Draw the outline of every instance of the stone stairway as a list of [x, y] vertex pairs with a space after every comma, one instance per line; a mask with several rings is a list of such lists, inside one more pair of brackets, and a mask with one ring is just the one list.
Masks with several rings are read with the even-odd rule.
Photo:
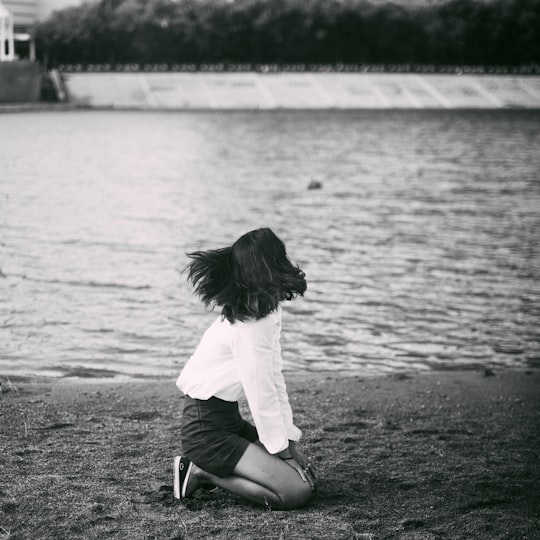
[[97, 108], [140, 109], [221, 109], [225, 110], [286, 109], [459, 109], [463, 108], [486, 109], [520, 108], [527, 109], [540, 108], [540, 76], [480, 75], [337, 73], [274, 73], [270, 74], [252, 73], [151, 73], [137, 72], [133, 73], [64, 73], [63, 76], [70, 100], [74, 103]]

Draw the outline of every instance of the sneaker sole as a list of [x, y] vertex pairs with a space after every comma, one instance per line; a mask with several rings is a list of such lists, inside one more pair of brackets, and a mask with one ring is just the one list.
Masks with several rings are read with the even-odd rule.
[[181, 456], [176, 456], [174, 460], [174, 496], [177, 500], [181, 498], [180, 479], [180, 472], [179, 468]]
[[181, 492], [181, 498], [185, 498], [186, 496], [186, 490], [189, 479], [191, 472], [193, 464], [190, 460], [184, 479]]

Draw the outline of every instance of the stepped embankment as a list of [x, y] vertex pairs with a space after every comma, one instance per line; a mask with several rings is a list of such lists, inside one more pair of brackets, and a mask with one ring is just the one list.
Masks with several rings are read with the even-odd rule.
[[84, 72], [62, 74], [70, 102], [76, 105], [93, 108], [136, 109], [217, 110], [325, 109], [540, 109], [540, 76], [532, 75], [517, 76], [512, 75], [377, 73], [259, 73], [255, 72], [237, 73], [144, 73], [93, 73]]

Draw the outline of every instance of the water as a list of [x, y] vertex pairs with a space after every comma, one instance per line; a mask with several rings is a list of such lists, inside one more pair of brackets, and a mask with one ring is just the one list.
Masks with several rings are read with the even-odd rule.
[[[291, 257], [305, 269], [309, 283], [306, 297], [284, 306], [283, 357], [288, 370], [332, 370], [362, 373], [483, 366], [538, 366], [540, 362], [540, 289], [538, 280], [540, 223], [540, 112], [475, 112], [439, 111], [199, 113], [93, 112], [4, 114], [0, 116], [0, 268], [5, 276], [0, 281], [0, 374], [71, 376], [172, 376], [179, 371], [215, 314], [204, 311], [180, 273], [189, 250], [222, 247], [253, 227], [270, 226], [285, 240]], [[320, 190], [306, 189], [312, 179], [323, 183]]]

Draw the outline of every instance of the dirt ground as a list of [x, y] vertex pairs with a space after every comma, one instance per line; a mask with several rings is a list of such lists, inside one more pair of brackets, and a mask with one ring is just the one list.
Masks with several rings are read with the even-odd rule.
[[190, 500], [177, 502], [172, 495], [172, 459], [180, 451], [179, 430], [183, 397], [171, 380], [146, 382], [2, 381], [0, 405], [0, 539], [207, 539], [513, 539], [537, 539], [540, 528], [540, 371], [503, 370], [494, 374], [490, 371], [440, 372], [367, 378], [338, 376], [329, 373], [286, 376], [296, 423], [304, 430], [302, 449], [316, 461], [323, 481], [307, 509], [283, 512], [256, 507], [222, 490], [212, 493], [200, 491]]

